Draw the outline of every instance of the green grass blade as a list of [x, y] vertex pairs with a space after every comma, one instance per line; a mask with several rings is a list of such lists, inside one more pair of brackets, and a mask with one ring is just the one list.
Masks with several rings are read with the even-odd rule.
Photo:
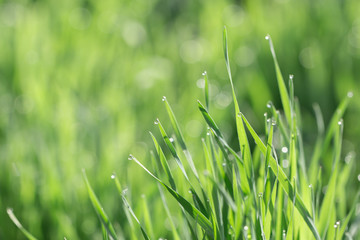
[[176, 162], [181, 170], [187, 181], [190, 182], [184, 167], [180, 159], [172, 142], [166, 133], [164, 128], [158, 118], [156, 122], [156, 123], [159, 127], [159, 129], [164, 140], [166, 144], [174, 158], [175, 158]]
[[360, 191], [359, 190], [355, 198], [352, 206], [350, 211], [349, 212], [347, 216], [343, 222], [341, 222], [341, 226], [338, 234], [336, 240], [340, 240], [343, 239], [344, 234], [348, 226], [348, 224], [355, 210], [357, 205], [359, 202], [360, 195]]
[[162, 185], [177, 201], [192, 218], [199, 224], [209, 237], [212, 237], [213, 235], [212, 223], [205, 216], [200, 210], [195, 207], [183, 197], [173, 189], [166, 184], [154, 175], [133, 156], [129, 157], [134, 161], [141, 167], [152, 177]]
[[86, 175], [86, 173], [84, 169], [83, 172], [83, 178], [85, 182], [88, 192], [89, 197], [94, 208], [98, 216], [100, 221], [102, 224], [106, 229], [111, 237], [115, 239], [119, 239], [118, 238], [115, 232], [114, 228], [111, 223], [108, 217], [100, 203], [91, 186]]
[[274, 63], [275, 67], [276, 74], [278, 85], [278, 86], [280, 93], [281, 100], [286, 118], [289, 125], [290, 127], [291, 125], [291, 110], [289, 96], [283, 77], [281, 73], [280, 67], [279, 67], [274, 48], [271, 38], [268, 34], [266, 37], [266, 38], [269, 42], [270, 48]]
[[161, 147], [158, 143], [156, 139], [152, 133], [150, 131], [150, 134], [151, 136], [156, 149], [157, 155], [160, 161], [162, 167], [165, 172], [171, 187], [176, 190], [176, 185], [173, 177], [171, 172], [167, 161], [163, 151]]
[[[235, 92], [234, 84], [233, 83], [231, 71], [228, 53], [227, 33], [226, 28], [226, 27], [224, 27], [223, 37], [223, 41], [224, 53], [226, 64], [228, 74], [232, 90], [233, 99], [235, 110], [236, 125], [239, 144], [240, 145], [240, 149], [242, 153], [244, 161], [244, 167], [246, 171], [247, 176], [250, 182], [254, 183], [254, 177], [252, 166], [251, 153], [250, 148], [245, 130], [243, 122], [241, 118], [237, 117], [240, 113], [240, 109], [238, 103]], [[252, 186], [254, 197], [256, 197], [256, 189], [254, 184]]]
[[[277, 162], [271, 155], [270, 160], [270, 166], [273, 172], [276, 176], [279, 181], [280, 184], [286, 193], [291, 199], [292, 197], [293, 192], [294, 193], [292, 185], [284, 172], [280, 166], [279, 168]], [[313, 221], [309, 212], [303, 202], [301, 198], [297, 193], [296, 196], [296, 206], [299, 212], [317, 240], [319, 240], [320, 236]], [[266, 147], [262, 141], [256, 133], [250, 124], [246, 119], [244, 115], [241, 115], [249, 131], [253, 137], [256, 143], [260, 149], [263, 154], [266, 154]]]
[[183, 151], [192, 171], [199, 182], [200, 182], [198, 173], [195, 166], [190, 153], [188, 150], [184, 139], [178, 123], [176, 119], [175, 115], [169, 103], [166, 98], [167, 97], [163, 97], [163, 102], [165, 103], [166, 109], [172, 125], [173, 129], [175, 133], [176, 138], [178, 141]]
[[205, 70], [202, 74], [204, 78], [204, 88], [205, 102], [207, 111], [209, 111], [210, 104], [209, 95], [209, 85], [208, 76], [206, 71]]
[[37, 240], [37, 238], [36, 238], [22, 226], [22, 225], [13, 212], [13, 209], [9, 208], [7, 208], [7, 213], [10, 218], [12, 221], [21, 232], [25, 235], [27, 239], [32, 240]]
[[136, 216], [127, 200], [124, 193], [122, 193], [122, 199], [125, 206], [129, 211], [130, 213], [133, 217], [140, 227], [140, 229], [145, 240], [149, 240], [150, 239], [147, 234], [145, 230], [142, 226], [140, 222]]

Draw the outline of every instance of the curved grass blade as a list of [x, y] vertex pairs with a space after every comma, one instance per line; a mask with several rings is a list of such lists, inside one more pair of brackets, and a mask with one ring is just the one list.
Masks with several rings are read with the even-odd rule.
[[[284, 172], [280, 166], [279, 168], [277, 162], [272, 155], [269, 163], [273, 172], [276, 176], [280, 184], [288, 196], [292, 199], [294, 192], [293, 187], [289, 180]], [[316, 239], [319, 240], [321, 239], [318, 231], [309, 212], [300, 196], [296, 192], [296, 207], [313, 234]], [[256, 143], [259, 147], [261, 152], [266, 155], [266, 147], [255, 131], [247, 120], [244, 115], [241, 115], [249, 131], [253, 137]]]
[[269, 42], [270, 48], [274, 63], [275, 67], [276, 75], [278, 84], [278, 88], [279, 88], [281, 100], [286, 118], [289, 126], [291, 126], [291, 110], [289, 96], [283, 77], [277, 60], [274, 48], [270, 35], [267, 35], [266, 38]]
[[29, 232], [24, 228], [17, 218], [13, 212], [13, 209], [9, 208], [7, 208], [7, 213], [10, 218], [12, 221], [16, 226], [27, 238], [27, 239], [32, 240], [37, 240], [37, 238], [36, 238]]
[[336, 238], [336, 240], [338, 240], [343, 239], [343, 236], [350, 220], [356, 208], [356, 205], [359, 203], [360, 191], [358, 191], [353, 203], [352, 207], [344, 221], [341, 223], [341, 227]]
[[129, 157], [134, 161], [141, 167], [152, 177], [162, 185], [177, 201], [192, 218], [199, 224], [208, 236], [212, 238], [213, 237], [213, 233], [212, 224], [205, 216], [200, 210], [195, 207], [173, 189], [158, 178], [154, 175], [143, 165], [135, 158], [135, 157], [131, 156]]
[[119, 239], [118, 238], [115, 232], [114, 228], [111, 223], [108, 217], [100, 203], [91, 186], [86, 175], [86, 173], [84, 169], [83, 170], [83, 178], [85, 182], [91, 202], [98, 216], [100, 221], [107, 231], [110, 236], [115, 239]]
[[206, 71], [205, 70], [202, 74], [204, 77], [204, 90], [205, 100], [206, 108], [209, 112], [209, 106], [210, 108], [209, 103], [210, 105], [209, 96], [209, 85], [208, 76]]

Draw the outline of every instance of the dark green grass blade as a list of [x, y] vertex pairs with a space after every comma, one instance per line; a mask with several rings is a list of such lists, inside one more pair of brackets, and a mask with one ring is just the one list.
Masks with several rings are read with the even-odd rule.
[[86, 173], [84, 169], [83, 171], [83, 178], [87, 187], [89, 197], [94, 208], [98, 216], [100, 221], [102, 224], [106, 229], [111, 237], [115, 239], [119, 239], [118, 238], [115, 232], [114, 228], [111, 223], [108, 217], [100, 203], [91, 186], [86, 175]]
[[192, 171], [199, 182], [200, 182], [198, 173], [195, 166], [190, 153], [188, 149], [187, 148], [185, 141], [174, 113], [169, 103], [166, 98], [167, 97], [163, 97], [163, 100], [165, 104], [167, 112], [169, 117], [174, 131], [177, 139], [183, 151]]
[[175, 159], [177, 163], [183, 174], [188, 182], [190, 182], [188, 176], [182, 163], [179, 156], [178, 155], [175, 148], [173, 144], [170, 140], [161, 123], [158, 118], [156, 123], [159, 127], [159, 129], [164, 140], [172, 155]]
[[122, 199], [125, 206], [129, 211], [130, 213], [133, 217], [140, 227], [142, 234], [145, 240], [149, 240], [150, 239], [147, 234], [145, 230], [142, 226], [140, 222], [133, 211], [124, 194], [122, 194]]
[[13, 212], [14, 211], [10, 208], [7, 208], [7, 213], [10, 218], [12, 221], [21, 232], [25, 235], [27, 239], [32, 240], [37, 240], [37, 238], [36, 238], [29, 232], [24, 228], [17, 218]]
[[266, 37], [266, 38], [269, 42], [271, 52], [274, 62], [278, 86], [280, 93], [281, 100], [286, 118], [289, 126], [291, 126], [291, 112], [289, 96], [283, 77], [281, 73], [280, 67], [279, 67], [274, 48], [271, 38], [268, 34]]
[[150, 134], [152, 138], [156, 149], [157, 155], [160, 161], [161, 165], [167, 176], [169, 182], [172, 188], [176, 190], [176, 185], [173, 177], [169, 167], [168, 163], [161, 147], [158, 143], [156, 139], [152, 133], [150, 131]]
[[[286, 175], [281, 167], [278, 167], [278, 165], [275, 159], [271, 155], [269, 164], [272, 170], [278, 179], [280, 184], [288, 196], [289, 196], [291, 199], [294, 192], [293, 187]], [[301, 198], [297, 193], [296, 195], [296, 207], [306, 223], [312, 232], [314, 236], [317, 240], [321, 239], [317, 229], [310, 214], [307, 209]], [[241, 115], [247, 127], [254, 139], [256, 143], [259, 147], [262, 153], [266, 155], [266, 147], [265, 145], [256, 133], [250, 124], [246, 119], [244, 115]]]
[[131, 159], [134, 161], [141, 167], [152, 177], [162, 185], [177, 201], [192, 218], [199, 224], [209, 237], [213, 237], [213, 234], [212, 223], [207, 219], [203, 213], [184, 198], [173, 189], [163, 182], [149, 171], [146, 167], [141, 164], [135, 157], [131, 156]]

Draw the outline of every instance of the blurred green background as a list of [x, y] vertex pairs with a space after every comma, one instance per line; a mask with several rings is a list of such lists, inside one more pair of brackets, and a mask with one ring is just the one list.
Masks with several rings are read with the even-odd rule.
[[[326, 124], [340, 101], [351, 90], [355, 95], [344, 120], [345, 128], [343, 154], [354, 151], [359, 154], [360, 84], [360, 1], [316, 0], [251, 0], [225, 1], [203, 0], [131, 0], [82, 1], [78, 0], [48, 1], [0, 1], [0, 239], [24, 239], [6, 214], [6, 207], [11, 207], [27, 229], [41, 239], [100, 239], [100, 225], [89, 201], [80, 170], [85, 169], [94, 188], [110, 217], [127, 237], [126, 220], [121, 210], [121, 200], [110, 177], [113, 172], [117, 173], [122, 183], [131, 189], [133, 206], [136, 211], [140, 196], [145, 193], [154, 210], [160, 201], [153, 185], [140, 169], [126, 160], [130, 152], [143, 162], [149, 158], [149, 151], [152, 147], [148, 131], [158, 132], [153, 123], [158, 116], [166, 127], [170, 126], [161, 98], [164, 94], [172, 105], [197, 164], [201, 165], [203, 161], [200, 138], [205, 134], [206, 128], [197, 109], [196, 99], [203, 99], [201, 73], [206, 69], [211, 83], [212, 115], [236, 147], [232, 100], [222, 49], [222, 32], [224, 24], [228, 28], [231, 65], [240, 107], [259, 132], [263, 131], [263, 114], [268, 100], [272, 100], [277, 107], [281, 107], [272, 59], [265, 35], [271, 34], [284, 77], [295, 74], [295, 93], [299, 98], [303, 113], [304, 140], [308, 143], [306, 149], [311, 151], [316, 135], [316, 124], [312, 108], [314, 101], [320, 104]], [[360, 188], [356, 179], [360, 168], [353, 169], [350, 189]], [[166, 228], [157, 223], [155, 231], [166, 236]]]

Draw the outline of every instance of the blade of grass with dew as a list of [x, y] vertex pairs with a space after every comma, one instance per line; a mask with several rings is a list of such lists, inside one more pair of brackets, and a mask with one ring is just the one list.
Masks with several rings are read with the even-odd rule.
[[281, 100], [286, 118], [289, 126], [291, 126], [291, 110], [290, 105], [289, 96], [283, 77], [277, 60], [273, 44], [270, 35], [268, 35], [265, 37], [269, 42], [270, 48], [274, 63], [275, 67], [276, 74], [278, 86], [280, 93]]
[[332, 211], [335, 211], [334, 201], [335, 199], [336, 188], [339, 166], [338, 168], [341, 153], [342, 137], [343, 126], [342, 121], [338, 121], [338, 131], [335, 132], [334, 141], [334, 149], [335, 147], [334, 155], [334, 159], [332, 172], [326, 192], [323, 200], [317, 225], [321, 236], [326, 236], [326, 231], [329, 225], [329, 218], [328, 216], [332, 214]]
[[360, 191], [358, 191], [355, 198], [354, 199], [353, 204], [350, 211], [349, 212], [344, 221], [341, 222], [341, 226], [339, 230], [337, 231], [339, 231], [338, 235], [336, 239], [337, 240], [343, 239], [344, 234], [347, 228], [351, 218], [355, 210], [357, 205], [359, 202], [360, 195]]
[[106, 229], [111, 237], [115, 239], [118, 239], [113, 226], [110, 221], [108, 217], [100, 203], [91, 186], [88, 180], [85, 170], [82, 171], [83, 174], [83, 178], [85, 182], [88, 192], [89, 197], [94, 208], [94, 209], [98, 216], [100, 221], [102, 224]]
[[216, 188], [217, 188], [225, 200], [227, 204], [227, 206], [228, 204], [235, 213], [237, 211], [237, 207], [233, 199], [225, 188], [224, 186], [219, 183], [209, 175], [208, 177]]
[[7, 208], [7, 213], [9, 217], [19, 230], [25, 235], [27, 239], [32, 240], [37, 240], [37, 238], [36, 238], [22, 226], [22, 225], [13, 212], [13, 209], [9, 208]]
[[195, 166], [190, 153], [188, 150], [184, 139], [178, 123], [175, 116], [173, 111], [166, 97], [162, 97], [164, 98], [162, 99], [165, 104], [167, 112], [171, 122], [171, 124], [175, 133], [176, 138], [178, 141], [182, 149], [189, 164], [191, 169], [198, 181], [199, 182], [200, 182], [198, 173]]
[[238, 155], [227, 143], [223, 138], [221, 132], [212, 118], [201, 103], [202, 102], [198, 101], [198, 106], [205, 120], [210, 128], [213, 132], [216, 140], [228, 150], [235, 158], [238, 161], [239, 165], [240, 174], [241, 180], [241, 184], [242, 190], [246, 195], [250, 193], [250, 186], [249, 182], [248, 177], [246, 174], [246, 172], [243, 161], [242, 160]]
[[290, 144], [289, 137], [290, 134], [285, 126], [284, 120], [279, 112], [275, 107], [271, 101], [270, 100], [267, 104], [267, 106], [271, 111], [272, 115], [275, 120], [278, 127], [279, 128], [284, 140], [286, 145], [288, 145]]
[[[278, 165], [275, 159], [271, 156], [270, 161], [270, 166], [272, 170], [277, 177], [282, 187], [288, 196], [291, 198], [294, 191], [293, 192], [293, 187], [281, 167], [278, 167]], [[313, 233], [314, 237], [318, 240], [320, 239], [320, 236], [313, 221], [312, 220], [311, 216], [303, 202], [301, 198], [297, 193], [296, 195], [296, 206], [306, 223]], [[245, 116], [241, 114], [241, 116], [243, 119], [249, 131], [253, 137], [256, 143], [260, 148], [261, 152], [266, 155], [266, 148], [264, 144], [245, 117]]]
[[[130, 215], [131, 215], [128, 208], [124, 205], [123, 204], [123, 209], [127, 220], [129, 224], [130, 228], [131, 239], [137, 239], [137, 232], [133, 223], [132, 219]], [[120, 183], [116, 174], [111, 175], [113, 176], [112, 179], [114, 180], [116, 188], [121, 198], [123, 195], [125, 190], [126, 193], [127, 188], [124, 189], [122, 188]]]
[[136, 216], [127, 200], [124, 194], [122, 194], [122, 199], [125, 206], [129, 211], [130, 213], [133, 217], [140, 227], [142, 234], [145, 240], [149, 240], [150, 239], [147, 234], [144, 228]]
[[152, 138], [153, 142], [155, 146], [156, 151], [162, 167], [165, 172], [168, 179], [169, 183], [172, 188], [176, 190], [176, 186], [175, 181], [170, 170], [169, 166], [163, 151], [161, 147], [158, 143], [156, 139], [152, 133], [150, 131], [150, 134]]
[[158, 118], [156, 122], [156, 123], [158, 126], [162, 136], [165, 142], [173, 157], [175, 158], [176, 162], [181, 170], [184, 176], [189, 183], [190, 181], [183, 165], [180, 159], [172, 142], [166, 133], [164, 128]]
[[210, 104], [209, 97], [209, 85], [208, 76], [206, 71], [204, 71], [202, 75], [204, 76], [204, 88], [205, 102], [207, 111], [209, 111]]
[[166, 133], [159, 119], [157, 119], [156, 123], [159, 127], [159, 129], [164, 140], [173, 157], [174, 157], [184, 176], [191, 188], [190, 190], [193, 197], [193, 199], [196, 205], [204, 215], [208, 217], [209, 216], [204, 205], [201, 200], [194, 188], [190, 180], [189, 179], [181, 160], [172, 142]]
[[242, 119], [237, 117], [240, 113], [240, 110], [236, 96], [231, 71], [229, 59], [228, 50], [227, 32], [226, 27], [224, 27], [223, 36], [223, 46], [226, 65], [229, 78], [232, 90], [232, 93], [235, 110], [236, 125], [238, 138], [240, 149], [242, 153], [244, 161], [244, 166], [247, 177], [249, 180], [248, 184], [253, 183], [251, 187], [253, 191], [254, 197], [256, 197], [256, 190], [253, 171], [253, 166], [251, 158], [251, 153], [250, 148], [245, 130]]
[[205, 216], [200, 210], [195, 207], [183, 197], [173, 189], [158, 178], [154, 175], [143, 165], [133, 156], [130, 156], [133, 161], [134, 161], [141, 167], [152, 177], [162, 185], [177, 201], [193, 219], [197, 221], [197, 222], [204, 230], [209, 237], [213, 237], [213, 233], [212, 224]]

